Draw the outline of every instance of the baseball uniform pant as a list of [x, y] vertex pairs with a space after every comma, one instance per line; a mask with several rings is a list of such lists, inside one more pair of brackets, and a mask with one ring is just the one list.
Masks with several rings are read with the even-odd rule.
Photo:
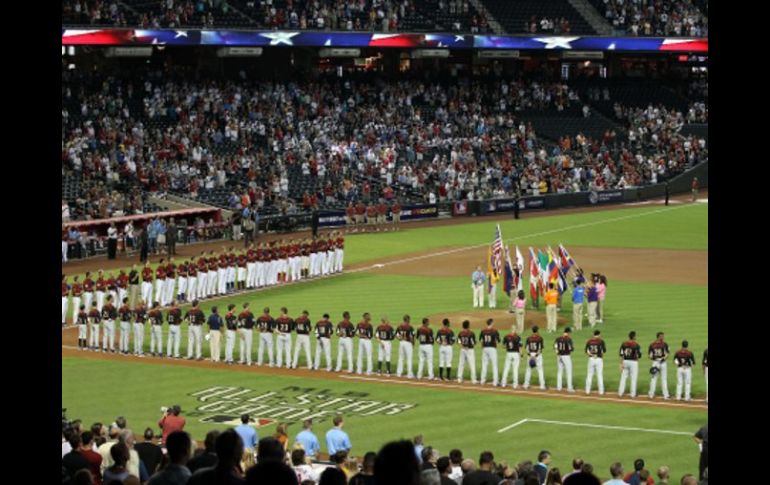
[[370, 339], [360, 338], [359, 341], [358, 351], [357, 366], [357, 373], [362, 375], [363, 371], [363, 366], [364, 354], [366, 357], [366, 375], [370, 375], [372, 370], [372, 347]]
[[226, 279], [227, 283], [234, 283], [236, 280], [236, 276], [237, 268], [232, 266], [227, 268], [227, 275]]
[[195, 351], [195, 358], [200, 359], [202, 358], [202, 344], [201, 325], [193, 325], [191, 324], [188, 328], [188, 335], [187, 358], [189, 359], [193, 358], [193, 351]]
[[266, 332], [262, 332], [260, 335], [260, 340], [258, 352], [258, 358], [257, 365], [262, 365], [263, 359], [263, 354], [266, 348], [268, 356], [268, 363], [269, 367], [273, 367], [274, 363], [273, 350], [273, 344], [272, 333]]
[[597, 301], [588, 301], [588, 320], [591, 327], [595, 327], [597, 320]]
[[118, 300], [117, 301], [118, 296], [116, 291], [109, 291], [109, 294], [112, 298], [112, 303], [115, 304]]
[[114, 351], [115, 343], [115, 322], [111, 320], [104, 320], [103, 342], [102, 349], [106, 351], [109, 347], [109, 350]]
[[315, 272], [317, 256], [316, 253], [311, 253], [310, 256], [310, 264], [309, 268], [310, 270], [309, 272], [311, 277], [315, 276]]
[[598, 321], [603, 324], [604, 312], [604, 303], [605, 299], [600, 297], [598, 307]]
[[331, 371], [332, 367], [330, 344], [330, 339], [326, 338], [319, 338], [317, 341], [315, 360], [314, 366], [316, 370], [320, 369], [321, 357], [323, 352], [326, 361], [327, 371]]
[[198, 273], [197, 297], [197, 298], [202, 299], [206, 297], [207, 293], [208, 283], [208, 274], [209, 273], [205, 272]]
[[186, 277], [181, 277], [181, 275], [178, 279], [177, 296], [177, 298], [180, 298], [183, 294], [187, 293], [188, 278]]
[[[536, 364], [536, 368], [538, 372], [538, 376], [540, 389], [546, 389], [545, 383], [543, 367], [543, 359], [542, 355], [538, 355], [535, 359]], [[525, 379], [523, 387], [524, 389], [528, 389], [530, 382], [531, 374], [533, 368], [528, 365], [527, 364], [525, 374]]]
[[123, 303], [124, 299], [127, 298], [127, 294], [128, 294], [127, 290], [122, 288], [118, 288], [118, 301], [121, 303]]
[[169, 325], [168, 339], [167, 344], [167, 356], [170, 357], [172, 356], [172, 349], [173, 351], [173, 357], [178, 358], [180, 357], [179, 351], [180, 345], [180, 337], [181, 331], [179, 325]]
[[313, 273], [317, 276], [321, 274], [322, 270], [322, 266], [325, 253], [321, 252], [317, 252], [319, 253], [314, 253], [315, 255], [315, 261]]
[[141, 297], [143, 302], [149, 307], [151, 306], [152, 302], [152, 282], [143, 282], [141, 288]]
[[496, 284], [492, 285], [489, 291], [488, 296], [488, 304], [489, 308], [496, 308]]
[[345, 354], [347, 355], [348, 367], [347, 372], [351, 374], [354, 370], [353, 362], [352, 341], [351, 337], [342, 337], [338, 339], [338, 344], [337, 363], [335, 371], [340, 372], [342, 368], [343, 364], [343, 359]]
[[153, 324], [151, 327], [151, 341], [150, 350], [152, 355], [156, 353], [162, 355], [163, 351], [163, 346], [162, 325], [157, 325]]
[[296, 281], [300, 279], [299, 264], [299, 258], [295, 257], [289, 258], [289, 269], [287, 277], [287, 281]]
[[256, 269], [256, 265], [252, 262], [247, 263], [247, 267], [246, 288], [253, 288], [255, 285]]
[[129, 352], [129, 344], [131, 329], [131, 323], [126, 321], [120, 321], [119, 350], [122, 352]]
[[101, 291], [97, 291], [96, 294], [97, 310], [101, 313], [102, 308], [103, 308], [105, 297], [105, 292]]
[[344, 250], [342, 249], [337, 249], [336, 252], [335, 268], [335, 272], [342, 272], [343, 270]]
[[439, 345], [439, 368], [452, 368], [452, 345]]
[[62, 325], [64, 325], [66, 321], [67, 312], [68, 308], [68, 297], [62, 297], [61, 304], [61, 309], [62, 313], [61, 314], [62, 318], [61, 323], [62, 321]]
[[89, 292], [87, 292], [83, 294], [83, 303], [85, 307], [86, 312], [88, 312], [91, 310], [91, 306], [93, 299], [93, 293]]
[[266, 282], [265, 273], [265, 263], [259, 261], [256, 266], [256, 271], [257, 287], [261, 287], [265, 286]]
[[143, 355], [144, 325], [143, 323], [136, 323], [136, 321], [133, 325], [134, 329], [134, 340], [133, 338], [134, 346], [134, 355]]
[[387, 340], [384, 341], [380, 340], [378, 348], [378, 362], [384, 362], [391, 363], [391, 354], [392, 348], [391, 341]]
[[276, 339], [276, 363], [278, 368], [282, 367], [283, 363], [283, 355], [285, 352], [286, 360], [286, 368], [291, 368], [291, 334], [285, 333], [280, 333]]
[[476, 383], [475, 360], [474, 350], [470, 349], [462, 348], [460, 354], [458, 369], [458, 383], [462, 383], [464, 367], [467, 361], [470, 371], [471, 382], [474, 384]]
[[509, 369], [512, 369], [512, 382], [513, 380], [512, 386], [514, 389], [518, 388], [518, 383], [519, 369], [521, 357], [519, 352], [507, 352], [503, 373], [502, 377], [501, 386], [505, 387], [507, 384], [507, 380]]
[[87, 335], [88, 331], [87, 325], [84, 325], [78, 324], [78, 339], [79, 341], [87, 339]]
[[631, 380], [630, 387], [630, 395], [632, 398], [636, 397], [638, 372], [638, 361], [632, 360], [623, 360], [621, 376], [619, 385], [618, 396], [622, 397], [625, 391], [626, 380], [629, 375]]
[[237, 271], [237, 278], [238, 282], [246, 282], [246, 278], [247, 268], [243, 267], [239, 267]]
[[164, 280], [156, 280], [155, 285], [155, 301], [159, 302], [161, 306], [165, 306], [165, 300], [163, 291], [164, 289]]
[[583, 303], [573, 303], [573, 322], [574, 330], [581, 330], [582, 326], [583, 316], [582, 311]]
[[596, 375], [599, 395], [604, 395], [603, 370], [603, 359], [598, 357], [588, 357], [588, 365], [585, 391], [587, 395], [590, 394], [594, 375]]
[[186, 292], [188, 296], [187, 295], [187, 300], [190, 301], [197, 299], [196, 293], [197, 287], [197, 277], [193, 276], [194, 277], [188, 277], [188, 287]]
[[165, 284], [165, 292], [164, 297], [166, 302], [165, 305], [169, 305], [174, 298], [175, 279], [171, 278], [167, 278]]
[[331, 273], [333, 269], [335, 257], [335, 251], [331, 250], [333, 251], [327, 251], [325, 260], [324, 269], [324, 275], [327, 275]]
[[89, 324], [90, 328], [90, 335], [89, 346], [93, 349], [99, 349], [99, 337], [100, 329], [98, 323], [94, 324]]
[[235, 360], [233, 356], [236, 337], [236, 330], [226, 330], [225, 339], [225, 362], [231, 363]]
[[498, 365], [497, 352], [496, 348], [490, 347], [484, 347], [482, 353], [482, 362], [480, 378], [480, 382], [483, 386], [486, 380], [486, 375], [488, 366], [491, 362], [493, 381], [493, 385], [497, 387], [498, 381]]
[[682, 388], [684, 383], [684, 399], [687, 401], [691, 400], [691, 390], [692, 368], [688, 366], [680, 366], [677, 370], [676, 400], [680, 400], [682, 396]]
[[433, 372], [433, 345], [428, 344], [424, 344], [419, 346], [419, 352], [417, 376], [419, 380], [422, 376], [423, 368], [427, 360], [427, 375], [428, 379], [433, 380], [434, 377]]
[[309, 273], [310, 265], [310, 257], [308, 256], [302, 256], [301, 259], [301, 269]]
[[404, 366], [406, 366], [407, 374], [407, 378], [413, 378], [414, 376], [412, 368], [413, 368], [413, 346], [411, 342], [400, 341], [399, 350], [399, 356], [396, 375], [399, 377], [402, 375], [402, 370]]
[[663, 361], [664, 362], [653, 361], [652, 366], [656, 367], [660, 370], [651, 377], [650, 386], [648, 397], [653, 398], [656, 391], [658, 376], [662, 377], [661, 378], [661, 388], [664, 399], [669, 399], [669, 393], [667, 383], [667, 362]]
[[212, 362], [220, 362], [220, 352], [221, 330], [210, 330], [209, 333], [210, 355]]
[[129, 290], [129, 302], [130, 308], [135, 308], [136, 306], [137, 300], [137, 296], [139, 296], [139, 292], [140, 288], [138, 284], [134, 285], [130, 285]]
[[567, 388], [569, 392], [574, 392], [572, 380], [572, 365], [571, 356], [567, 355], [561, 355], [557, 357], [557, 383], [556, 390], [559, 391], [562, 389], [562, 376], [564, 372], [566, 372]]
[[556, 331], [557, 327], [557, 305], [553, 304], [546, 305], [547, 329], [550, 332]]
[[308, 369], [313, 369], [313, 363], [311, 358], [310, 343], [310, 339], [309, 335], [303, 334], [298, 334], [295, 342], [295, 346], [292, 367], [297, 368], [298, 364], [298, 360], [302, 349], [304, 349], [306, 358], [306, 365]]
[[217, 283], [218, 281], [218, 295], [222, 295], [226, 294], [227, 290], [228, 275], [227, 274], [227, 268], [223, 268], [218, 270]]
[[516, 308], [515, 311], [516, 320], [517, 328], [517, 333], [522, 334], [524, 330], [525, 318], [525, 308]]
[[[242, 364], [251, 365], [252, 361], [251, 357], [252, 355], [252, 350], [253, 330], [242, 328], [238, 330], [239, 344], [239, 363]], [[272, 339], [270, 344], [270, 359], [272, 364]], [[260, 343], [260, 357], [259, 364], [261, 364], [262, 340]], [[230, 355], [232, 360], [232, 349]]]
[[213, 270], [208, 272], [208, 283], [206, 293], [206, 297], [210, 297], [216, 295], [217, 291], [218, 286], [217, 286], [219, 274], [217, 270]]
[[77, 320], [77, 316], [80, 310], [81, 301], [81, 297], [77, 296], [73, 296], [72, 299], [72, 306], [73, 310], [72, 315], [72, 319], [73, 325]]
[[480, 285], [476, 285], [472, 286], [473, 292], [473, 308], [483, 308], [484, 304], [484, 284]]

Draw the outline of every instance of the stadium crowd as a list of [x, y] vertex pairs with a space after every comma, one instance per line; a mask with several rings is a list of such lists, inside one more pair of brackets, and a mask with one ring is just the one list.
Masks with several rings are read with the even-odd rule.
[[[376, 200], [392, 191], [400, 198], [447, 201], [493, 197], [630, 187], [659, 182], [707, 159], [706, 141], [678, 133], [685, 122], [707, 122], [707, 107], [695, 103], [686, 115], [663, 107], [627, 108], [615, 103], [618, 130], [628, 129], [628, 142], [611, 128], [599, 139], [581, 134], [563, 137], [556, 143], [539, 137], [524, 115], [530, 113], [579, 112], [583, 103], [576, 91], [563, 82], [462, 80], [448, 87], [439, 82], [404, 80], [395, 82], [337, 80], [279, 83], [182, 80], [180, 73], [155, 73], [132, 81], [108, 76], [68, 72], [63, 75], [63, 102], [62, 173], [90, 187], [70, 202], [69, 219], [109, 215], [120, 209], [125, 214], [137, 213], [140, 192], [171, 192], [195, 199], [214, 189], [232, 190], [227, 205], [235, 208], [245, 191], [254, 209], [290, 211], [308, 207], [301, 186], [320, 204], [340, 208], [363, 197]], [[132, 197], [111, 196], [116, 185], [133, 188]]]
[[624, 31], [629, 35], [637, 36], [686, 37], [708, 37], [708, 26], [707, 11], [703, 12], [695, 0], [654, 1], [650, 0], [594, 0], [593, 3], [616, 30]]
[[338, 413], [323, 441], [327, 452], [321, 461], [321, 442], [313, 431], [313, 420], [305, 420], [302, 431], [290, 440], [287, 423], [279, 423], [274, 434], [261, 439], [248, 414], [241, 416], [241, 425], [223, 430], [209, 430], [201, 447], [185, 430], [186, 421], [179, 406], [161, 410], [163, 414], [155, 429], [147, 426], [139, 443], [126, 419], [120, 415], [109, 427], [98, 421], [87, 429], [79, 419], [72, 421], [62, 418], [62, 483], [72, 485], [162, 484], [179, 485], [221, 484], [320, 485], [568, 485], [602, 484], [597, 475], [612, 476], [605, 484], [618, 485], [661, 484], [708, 485], [708, 433], [707, 424], [694, 434], [693, 439], [704, 447], [697, 475], [686, 473], [678, 480], [672, 479], [668, 465], [660, 465], [656, 470], [657, 482], [643, 458], [635, 459], [632, 470], [615, 461], [607, 470], [597, 470], [582, 458], [574, 457], [570, 471], [551, 466], [553, 457], [548, 450], [541, 451], [534, 460], [525, 459], [514, 465], [515, 460], [496, 460], [492, 451], [481, 452], [478, 463], [456, 448], [443, 456], [437, 448], [424, 444], [423, 434], [411, 440], [390, 441], [376, 453], [370, 450], [357, 459], [351, 452], [353, 448], [349, 435], [344, 430], [344, 417]]

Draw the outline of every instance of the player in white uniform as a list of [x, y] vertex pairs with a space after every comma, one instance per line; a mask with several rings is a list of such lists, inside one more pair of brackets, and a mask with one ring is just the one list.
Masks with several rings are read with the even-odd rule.
[[246, 282], [246, 288], [250, 289], [256, 287], [256, 263], [254, 245], [253, 243], [250, 243], [247, 250]]
[[115, 352], [115, 327], [114, 323], [117, 316], [117, 311], [112, 303], [113, 299], [112, 295], [107, 295], [106, 300], [101, 312], [104, 329], [103, 336], [102, 351], [105, 352], [109, 351], [113, 353]]
[[684, 387], [684, 401], [691, 401], [691, 390], [692, 368], [695, 364], [695, 358], [693, 354], [688, 348], [689, 345], [687, 340], [682, 341], [682, 348], [674, 355], [674, 362], [677, 366], [677, 374], [676, 401], [681, 400], [683, 387]]
[[257, 365], [261, 367], [263, 360], [263, 356], [266, 349], [268, 358], [268, 367], [274, 367], [273, 344], [273, 335], [275, 331], [275, 320], [270, 315], [270, 309], [265, 307], [261, 316], [257, 320], [257, 324], [260, 334], [260, 339], [258, 353]]
[[664, 340], [664, 333], [659, 331], [656, 335], [656, 340], [649, 345], [648, 352], [649, 357], [652, 361], [652, 369], [658, 369], [652, 372], [648, 396], [651, 400], [654, 398], [658, 376], [661, 376], [661, 389], [665, 400], [669, 400], [669, 393], [667, 383], [667, 359], [670, 353], [668, 345]]
[[396, 338], [400, 341], [399, 348], [399, 356], [396, 375], [397, 377], [401, 377], [403, 368], [406, 367], [407, 374], [407, 378], [414, 379], [413, 368], [413, 352], [414, 330], [410, 323], [410, 315], [405, 315], [403, 319], [403, 323], [399, 326], [396, 332]]
[[159, 302], [156, 301], [148, 314], [151, 328], [151, 339], [150, 352], [152, 356], [162, 357], [163, 353], [163, 338], [162, 329], [163, 317], [159, 307]]
[[[439, 380], [451, 380], [451, 372], [453, 352], [452, 352], [455, 341], [455, 336], [450, 327], [450, 322], [446, 317], [442, 322], [443, 327], [436, 332], [436, 340], [439, 345]], [[443, 376], [446, 371], [446, 377]]]
[[134, 344], [134, 355], [141, 357], [144, 357], [143, 347], [145, 324], [147, 318], [147, 314], [143, 302], [139, 299], [133, 312], [134, 320], [134, 336], [133, 340]]
[[428, 380], [434, 380], [433, 369], [433, 345], [435, 340], [433, 332], [429, 325], [429, 318], [423, 318], [422, 325], [417, 331], [417, 338], [419, 346], [417, 379], [421, 379], [423, 368], [427, 361], [427, 372]]
[[588, 340], [585, 347], [585, 351], [588, 357], [588, 365], [585, 390], [586, 395], [590, 394], [594, 374], [596, 375], [599, 395], [604, 395], [603, 368], [603, 357], [606, 352], [606, 344], [600, 336], [600, 331], [595, 329], [593, 337]]
[[557, 382], [556, 391], [562, 391], [562, 378], [564, 373], [566, 373], [567, 389], [569, 393], [574, 393], [572, 378], [572, 365], [571, 354], [574, 350], [574, 346], [570, 334], [572, 331], [570, 327], [566, 327], [563, 334], [559, 337], [555, 339], [554, 348], [557, 354]]
[[234, 360], [233, 356], [237, 330], [239, 325], [238, 317], [235, 313], [236, 304], [228, 304], [228, 311], [225, 316], [224, 321], [226, 330], [225, 335], [226, 342], [225, 343], [225, 357], [224, 362], [227, 364], [233, 364]]
[[142, 300], [145, 304], [150, 305], [153, 301], [152, 297], [153, 281], [153, 271], [148, 260], [142, 270], [142, 277], [141, 296]]
[[81, 305], [76, 315], [75, 320], [78, 330], [78, 348], [81, 350], [86, 350], [87, 346], [88, 314], [85, 310], [85, 306]]
[[625, 391], [626, 380], [629, 375], [631, 379], [630, 396], [635, 399], [637, 390], [638, 365], [638, 361], [641, 357], [641, 348], [635, 340], [636, 336], [636, 331], [629, 332], [629, 340], [623, 343], [620, 348], [619, 354], [621, 358], [621, 376], [619, 385], [618, 396], [622, 397]]
[[129, 352], [129, 343], [131, 331], [131, 322], [132, 312], [128, 304], [128, 297], [124, 297], [121, 306], [118, 310], [118, 313], [120, 321], [119, 350], [121, 354], [127, 355]]
[[542, 354], [544, 347], [543, 339], [539, 334], [539, 327], [536, 325], [532, 327], [532, 334], [527, 338], [525, 346], [528, 354], [529, 360], [525, 373], [525, 378], [523, 387], [526, 391], [529, 387], [532, 369], [537, 367], [540, 389], [544, 390], [546, 389], [543, 366], [543, 358]]
[[343, 320], [337, 325], [336, 332], [339, 338], [338, 343], [337, 361], [336, 372], [340, 372], [343, 365], [344, 356], [347, 355], [348, 365], [347, 373], [352, 373], [354, 369], [353, 366], [353, 354], [352, 339], [355, 335], [355, 329], [353, 325], [350, 321], [350, 314], [346, 310], [343, 314]]
[[520, 335], [517, 334], [518, 324], [513, 326], [511, 332], [503, 338], [503, 344], [506, 350], [506, 358], [503, 371], [501, 386], [504, 387], [507, 385], [507, 379], [509, 370], [512, 370], [513, 377], [512, 380], [512, 388], [517, 390], [519, 382], [519, 369], [521, 357], [521, 348], [522, 344]]
[[[187, 261], [183, 261], [178, 267], [177, 270], [178, 274], [177, 279], [176, 297], [178, 302], [182, 302], [186, 301], [185, 295], [187, 292], [189, 278], [188, 277], [188, 270], [189, 264]], [[194, 300], [196, 298], [191, 298]]]
[[490, 363], [492, 367], [492, 386], [498, 386], [498, 362], [497, 345], [500, 341], [499, 333], [493, 326], [493, 319], [489, 318], [486, 322], [487, 327], [480, 332], [479, 337], [483, 349], [482, 358], [482, 364], [480, 376], [480, 384], [484, 385], [486, 378], [487, 367]]
[[458, 368], [458, 376], [457, 383], [463, 383], [463, 377], [464, 367], [467, 362], [470, 368], [471, 383], [476, 384], [475, 359], [474, 349], [476, 342], [475, 334], [469, 329], [470, 323], [467, 319], [462, 324], [463, 329], [459, 332], [457, 341], [461, 349]]
[[165, 306], [165, 301], [164, 290], [165, 286], [166, 274], [164, 262], [164, 258], [161, 258], [157, 267], [156, 267], [155, 290], [155, 301], [159, 302], [161, 306]]
[[294, 328], [294, 320], [288, 316], [288, 311], [286, 307], [281, 307], [281, 314], [276, 321], [276, 329], [278, 334], [276, 338], [276, 364], [278, 368], [282, 367], [284, 353], [286, 358], [285, 368], [291, 368], [292, 361], [291, 358], [291, 335]]
[[66, 318], [68, 307], [70, 288], [66, 281], [66, 276], [62, 273], [62, 290], [61, 311], [61, 315], [62, 327], [66, 326]]
[[386, 361], [386, 368], [387, 376], [391, 376], [391, 362], [392, 342], [394, 338], [394, 332], [393, 328], [390, 324], [387, 317], [383, 316], [381, 319], [381, 324], [377, 327], [376, 336], [379, 343], [378, 348], [378, 354], [377, 375], [381, 374], [382, 370], [382, 362]]
[[340, 273], [343, 271], [344, 251], [344, 238], [341, 232], [336, 232], [337, 237], [335, 253], [335, 257], [334, 272]]
[[181, 310], [176, 305], [176, 303], [173, 299], [170, 303], [171, 308], [167, 311], [167, 321], [169, 325], [169, 328], [167, 344], [167, 357], [170, 358], [180, 359], [180, 353], [179, 353], [181, 338], [181, 325], [182, 319]]
[[191, 360], [195, 359], [199, 360], [203, 360], [202, 355], [202, 328], [205, 321], [205, 316], [201, 309], [198, 306], [198, 301], [194, 300], [192, 303], [192, 307], [183, 318], [188, 321], [188, 336], [187, 359]]
[[99, 325], [101, 321], [101, 313], [97, 307], [97, 303], [94, 301], [88, 314], [88, 319], [90, 330], [90, 334], [88, 342], [88, 346], [89, 350], [99, 352], [99, 337], [100, 329]]
[[363, 367], [364, 355], [366, 358], [366, 375], [371, 375], [372, 369], [372, 349], [373, 327], [370, 322], [371, 318], [369, 312], [363, 314], [363, 320], [357, 324], [356, 333], [359, 338], [357, 365], [357, 374], [361, 375], [364, 371]]
[[324, 314], [323, 319], [316, 323], [315, 331], [317, 339], [317, 345], [314, 366], [315, 370], [319, 370], [321, 361], [322, 353], [326, 361], [326, 370], [331, 372], [332, 366], [330, 344], [330, 339], [333, 332], [333, 327], [328, 314]]
[[297, 334], [293, 356], [292, 368], [297, 368], [299, 356], [302, 350], [304, 349], [306, 357], [306, 365], [308, 369], [313, 369], [313, 362], [311, 357], [310, 342], [310, 335], [312, 328], [308, 311], [304, 310], [301, 316], [295, 320], [295, 328]]

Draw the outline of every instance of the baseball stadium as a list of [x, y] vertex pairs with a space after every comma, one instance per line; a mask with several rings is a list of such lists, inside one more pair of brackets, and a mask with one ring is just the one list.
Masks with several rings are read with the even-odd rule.
[[[666, 1], [645, 6], [590, 0], [257, 1], [65, 2], [62, 14], [62, 483], [483, 484], [677, 483], [708, 484], [708, 11], [706, 2]], [[321, 448], [310, 451], [298, 434], [304, 429], [317, 436]], [[164, 454], [155, 462], [144, 456], [151, 444]], [[256, 430], [258, 444], [245, 442], [244, 427]], [[283, 448], [277, 459], [266, 452], [275, 440]], [[231, 456], [223, 451], [234, 434]], [[412, 453], [393, 455], [399, 445]], [[278, 478], [288, 469], [295, 480]]]

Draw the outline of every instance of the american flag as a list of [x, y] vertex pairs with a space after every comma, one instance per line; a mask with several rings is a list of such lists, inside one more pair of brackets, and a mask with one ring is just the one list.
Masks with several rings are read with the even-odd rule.
[[496, 236], [492, 246], [492, 258], [493, 266], [498, 275], [503, 274], [503, 263], [502, 256], [503, 244], [500, 227], [497, 224], [496, 231]]

